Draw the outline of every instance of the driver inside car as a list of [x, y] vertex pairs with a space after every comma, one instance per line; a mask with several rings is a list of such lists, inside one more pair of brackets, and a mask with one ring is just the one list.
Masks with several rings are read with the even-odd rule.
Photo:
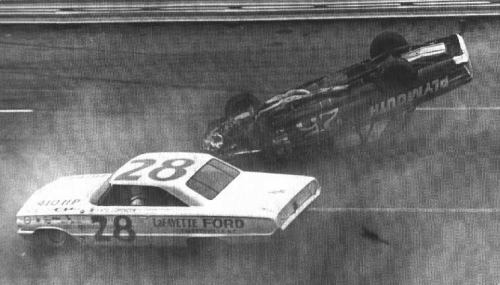
[[143, 189], [139, 186], [133, 185], [135, 186], [131, 186], [130, 193], [130, 205], [133, 206], [144, 206], [146, 202], [146, 200], [145, 196], [143, 192]]

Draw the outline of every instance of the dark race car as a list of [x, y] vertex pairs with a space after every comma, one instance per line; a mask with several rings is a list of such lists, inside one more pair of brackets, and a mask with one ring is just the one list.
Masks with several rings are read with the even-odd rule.
[[468, 53], [463, 38], [457, 34], [410, 47], [401, 35], [391, 32], [384, 32], [374, 39], [370, 47], [370, 59], [346, 68], [331, 75], [314, 80], [271, 98], [263, 103], [250, 94], [237, 95], [229, 99], [225, 107], [225, 117], [209, 124], [209, 129], [203, 141], [203, 150], [227, 159], [241, 154], [258, 153], [281, 156], [297, 148], [327, 142], [334, 147], [354, 146], [378, 139], [390, 122], [404, 122], [419, 104], [433, 99], [469, 82], [472, 78], [472, 71]]

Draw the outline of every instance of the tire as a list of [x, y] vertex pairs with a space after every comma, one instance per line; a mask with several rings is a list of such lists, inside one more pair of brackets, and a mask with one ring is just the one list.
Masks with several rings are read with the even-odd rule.
[[199, 238], [193, 237], [195, 238], [189, 238], [186, 240], [186, 244], [188, 252], [192, 255], [196, 256], [210, 251], [216, 244], [218, 239], [213, 237], [209, 237]]
[[402, 84], [404, 85], [409, 84], [416, 80], [418, 76], [418, 73], [409, 62], [403, 59], [395, 59], [387, 63], [382, 72], [382, 78], [386, 83], [393, 84]]
[[188, 238], [186, 241], [186, 245], [188, 250], [190, 254], [197, 255], [202, 251], [203, 245], [203, 241], [200, 239], [202, 238]]
[[57, 230], [40, 230], [35, 233], [35, 238], [44, 246], [46, 246], [50, 248], [60, 248], [65, 247], [69, 245], [72, 239], [68, 234], [63, 231]]
[[226, 119], [232, 117], [236, 116], [244, 112], [249, 111], [255, 111], [260, 105], [260, 101], [256, 97], [251, 94], [242, 94], [231, 97], [226, 103], [225, 108], [225, 115]]
[[375, 58], [381, 55], [386, 53], [388, 54], [397, 48], [403, 48], [408, 49], [408, 43], [404, 37], [396, 32], [387, 31], [381, 33], [375, 37], [371, 43], [370, 48], [370, 57]]

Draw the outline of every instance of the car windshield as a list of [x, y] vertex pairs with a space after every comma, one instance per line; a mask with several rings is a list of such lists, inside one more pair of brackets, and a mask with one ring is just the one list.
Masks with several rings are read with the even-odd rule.
[[202, 167], [187, 181], [186, 185], [207, 199], [211, 200], [215, 198], [225, 187], [239, 175], [239, 171], [235, 168], [216, 159], [211, 159]]

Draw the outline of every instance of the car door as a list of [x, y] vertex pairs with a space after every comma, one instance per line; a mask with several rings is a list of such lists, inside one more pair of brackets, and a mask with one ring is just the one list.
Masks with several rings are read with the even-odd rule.
[[158, 187], [143, 187], [144, 205], [137, 207], [136, 218], [137, 228], [144, 236], [149, 245], [172, 246], [181, 246], [185, 245], [189, 230], [196, 226], [196, 220], [191, 216], [186, 213], [189, 206], [173, 195], [166, 189]]
[[147, 234], [147, 230], [144, 226], [144, 222], [147, 217], [138, 211], [135, 206], [98, 206], [90, 217], [89, 221], [93, 226], [93, 235], [91, 242], [97, 245], [118, 245], [122, 246], [135, 245], [147, 245], [150, 243]]
[[[90, 241], [100, 245], [134, 245], [173, 244], [167, 240], [172, 240], [171, 235], [171, 227], [158, 227], [159, 220], [167, 219], [175, 216], [177, 208], [187, 208], [187, 205], [163, 189], [158, 187], [148, 186], [126, 185], [112, 185], [105, 195], [105, 197], [98, 206], [94, 208], [88, 217], [92, 235]], [[165, 216], [165, 212], [170, 214]]]

